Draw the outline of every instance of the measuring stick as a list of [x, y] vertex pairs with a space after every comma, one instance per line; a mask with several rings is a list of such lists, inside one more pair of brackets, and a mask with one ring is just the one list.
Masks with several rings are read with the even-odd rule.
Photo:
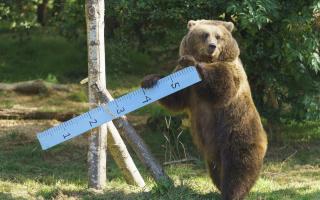
[[91, 110], [72, 119], [62, 123], [43, 132], [36, 134], [43, 150], [45, 150], [58, 144], [80, 135], [85, 132], [126, 114], [151, 103], [169, 95], [201, 81], [199, 74], [194, 66], [188, 67], [173, 73], [159, 80], [156, 85], [151, 88], [145, 89], [141, 88], [127, 94], [105, 104], [103, 104]]

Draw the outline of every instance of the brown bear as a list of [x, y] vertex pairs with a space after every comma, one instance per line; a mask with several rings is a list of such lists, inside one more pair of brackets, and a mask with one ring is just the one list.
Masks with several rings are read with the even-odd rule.
[[[192, 65], [196, 67], [202, 79], [200, 83], [170, 95], [160, 100], [160, 103], [171, 110], [178, 111], [186, 110], [191, 121], [192, 135], [194, 142], [203, 155], [213, 182], [220, 191], [224, 200], [239, 200], [244, 199], [258, 178], [263, 162], [267, 147], [267, 137], [262, 125], [261, 120], [253, 101], [247, 77], [239, 57], [240, 51], [237, 43], [231, 33], [234, 26], [231, 22], [227, 22], [211, 20], [200, 20], [196, 21], [189, 21], [188, 25], [189, 31], [182, 41], [180, 48], [180, 56], [178, 69], [184, 67]], [[150, 75], [145, 77], [141, 84], [143, 88], [150, 88], [162, 77], [159, 75]]]

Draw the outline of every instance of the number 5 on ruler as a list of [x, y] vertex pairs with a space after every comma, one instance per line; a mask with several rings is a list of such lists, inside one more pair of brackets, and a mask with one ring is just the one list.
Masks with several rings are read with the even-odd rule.
[[176, 92], [201, 81], [201, 79], [195, 67], [191, 66], [183, 69], [161, 79], [157, 83], [156, 87], [145, 89], [139, 89], [107, 103], [102, 105], [57, 126], [37, 134], [38, 139], [43, 149], [47, 149], [58, 144], [75, 137], [89, 130], [97, 127], [115, 118], [126, 114], [153, 102], [159, 99]]

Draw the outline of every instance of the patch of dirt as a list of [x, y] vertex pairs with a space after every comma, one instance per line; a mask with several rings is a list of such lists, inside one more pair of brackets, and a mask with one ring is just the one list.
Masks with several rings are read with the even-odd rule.
[[14, 132], [19, 133], [26, 133], [26, 135], [30, 135], [32, 137], [38, 132], [40, 132], [47, 128], [55, 125], [59, 123], [58, 121], [54, 120], [0, 120], [0, 135], [3, 135]]
[[[11, 91], [7, 92], [0, 92], [0, 110], [15, 110], [23, 112], [25, 111], [32, 112], [42, 112], [46, 111], [62, 113], [63, 112], [68, 112], [83, 113], [89, 109], [89, 105], [88, 103], [77, 100], [77, 95], [84, 89], [77, 85], [68, 85], [71, 89], [72, 92], [60, 91], [55, 91], [45, 95], [27, 95], [16, 93]], [[37, 140], [36, 134], [61, 123], [56, 120], [40, 120], [15, 118], [11, 119], [5, 118], [0, 120], [0, 138], [6, 137], [15, 138], [10, 141], [13, 145], [32, 142]], [[131, 114], [132, 115], [128, 115], [128, 119], [140, 134], [144, 129], [144, 125], [146, 124], [147, 116]], [[88, 132], [78, 137], [71, 140], [70, 142], [76, 145], [83, 146], [87, 145]], [[109, 92], [114, 93], [114, 90]]]

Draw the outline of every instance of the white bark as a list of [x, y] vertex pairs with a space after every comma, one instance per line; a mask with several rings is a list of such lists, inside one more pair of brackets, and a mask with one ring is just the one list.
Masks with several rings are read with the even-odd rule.
[[[128, 184], [140, 186], [138, 187], [144, 187], [145, 183], [142, 177], [128, 151], [125, 144], [122, 139], [119, 132], [115, 126], [112, 121], [107, 123], [107, 125], [109, 133], [107, 139], [109, 144], [107, 145], [108, 149], [116, 163], [122, 172]], [[96, 83], [90, 87], [95, 93], [98, 99], [99, 98], [101, 102], [106, 102], [107, 100], [103, 94], [107, 92], [106, 91], [102, 91], [101, 86], [100, 86]]]
[[[161, 166], [152, 155], [150, 151], [147, 146], [139, 135], [127, 120], [126, 116], [122, 116], [113, 120], [115, 125], [120, 131], [122, 137], [126, 139], [141, 161], [149, 171], [154, 179], [158, 184], [163, 184], [163, 182], [173, 184], [172, 180], [168, 177], [164, 170]], [[110, 93], [106, 90], [102, 89], [99, 84], [96, 84], [91, 86], [92, 89], [95, 90], [100, 99], [104, 102], [108, 102], [114, 100]]]
[[[93, 84], [97, 82], [104, 88], [106, 88], [105, 83], [106, 83], [105, 70], [105, 57], [104, 34], [104, 0], [86, 0], [86, 6], [85, 4], [86, 13], [87, 33], [88, 55], [88, 73], [89, 85]], [[88, 184], [90, 188], [98, 189], [99, 190], [104, 188], [106, 183], [106, 144], [107, 128], [106, 123], [98, 128], [92, 130], [89, 139], [88, 162], [88, 176], [89, 182]], [[89, 86], [89, 102], [93, 105], [99, 103], [99, 100], [94, 96], [96, 96]]]

